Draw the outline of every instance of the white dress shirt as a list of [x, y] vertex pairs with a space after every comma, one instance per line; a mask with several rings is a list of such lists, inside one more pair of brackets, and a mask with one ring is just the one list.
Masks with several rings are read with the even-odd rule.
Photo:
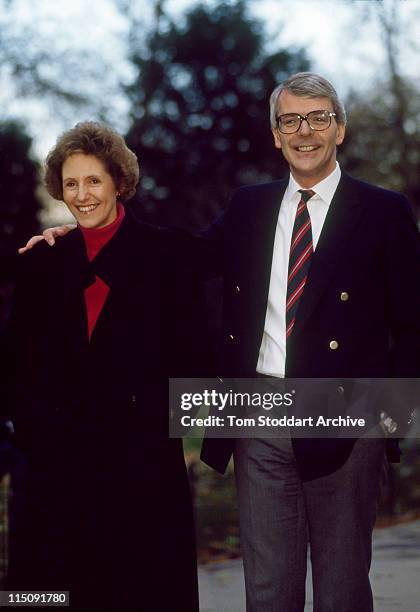
[[[284, 377], [285, 373], [286, 349], [286, 301], [289, 254], [294, 223], [298, 204], [301, 198], [298, 190], [303, 189], [290, 174], [289, 182], [280, 207], [275, 236], [267, 308], [263, 335], [259, 353], [257, 372], [271, 376]], [[340, 167], [336, 161], [336, 167], [330, 175], [311, 188], [316, 194], [308, 201], [307, 206], [312, 226], [313, 248], [316, 248], [327, 213], [341, 176]]]

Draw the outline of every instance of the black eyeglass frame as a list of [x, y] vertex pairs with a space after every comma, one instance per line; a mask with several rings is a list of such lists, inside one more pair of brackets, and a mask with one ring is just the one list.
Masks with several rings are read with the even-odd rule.
[[[280, 115], [276, 116], [276, 121], [277, 127], [281, 133], [290, 134], [295, 133], [299, 131], [304, 120], [307, 122], [311, 130], [316, 131], [324, 131], [330, 127], [331, 123], [331, 118], [336, 117], [336, 113], [329, 111], [326, 109], [320, 109], [309, 112], [307, 115], [302, 115], [298, 113], [287, 113]], [[283, 132], [280, 126], [280, 119], [289, 115], [294, 115], [299, 118], [299, 124], [295, 131], [289, 132]], [[312, 127], [308, 121], [308, 117], [317, 113], [326, 113], [329, 117], [329, 125], [320, 129]]]

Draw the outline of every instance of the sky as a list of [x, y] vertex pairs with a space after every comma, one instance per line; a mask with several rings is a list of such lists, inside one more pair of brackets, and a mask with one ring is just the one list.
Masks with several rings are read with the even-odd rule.
[[[40, 35], [56, 53], [63, 57], [68, 66], [62, 76], [62, 83], [67, 89], [89, 93], [98, 90], [99, 101], [106, 110], [108, 121], [123, 134], [129, 125], [128, 104], [120, 92], [119, 83], [128, 84], [135, 74], [127, 59], [128, 20], [116, 8], [116, 0], [13, 0], [13, 11], [1, 11], [7, 0], [0, 0], [0, 28], [6, 22], [10, 31], [18, 36], [28, 31], [35, 43]], [[344, 98], [351, 88], [359, 90], [369, 88], [384, 71], [384, 55], [377, 23], [360, 16], [376, 0], [248, 0], [250, 14], [264, 21], [266, 25], [268, 50], [284, 47], [304, 47], [312, 63], [312, 69], [330, 79]], [[33, 153], [39, 159], [43, 159], [54, 143], [59, 133], [79, 120], [93, 118], [88, 107], [69, 111], [59, 105], [49, 108], [48, 101], [39, 96], [24, 98], [16, 94], [10, 79], [0, 71], [3, 77], [0, 81], [0, 119], [9, 117], [22, 118], [34, 139]], [[398, 7], [407, 41], [420, 40], [420, 2], [416, 0], [399, 0]], [[401, 64], [405, 73], [420, 81], [420, 48], [413, 43], [411, 47], [407, 44], [403, 51]], [[135, 6], [146, 33], [152, 14], [153, 0], [125, 0], [131, 8]], [[183, 19], [184, 12], [197, 3], [193, 0], [166, 0], [165, 10], [177, 20]], [[81, 69], [74, 69], [72, 59], [82, 51], [86, 56]], [[217, 0], [201, 0], [208, 5], [214, 5]]]
[[[268, 48], [303, 46], [312, 61], [312, 68], [333, 81], [340, 95], [345, 96], [351, 87], [359, 89], [367, 88], [371, 82], [381, 74], [384, 59], [379, 33], [373, 22], [361, 24], [357, 17], [364, 8], [375, 0], [249, 0], [249, 12], [266, 22]], [[14, 10], [10, 16], [14, 29], [34, 28], [70, 61], [71, 54], [78, 50], [83, 50], [101, 64], [97, 74], [84, 73], [78, 74], [71, 71], [63, 76], [65, 84], [88, 90], [98, 81], [106, 81], [107, 87], [103, 94], [103, 104], [108, 106], [109, 120], [122, 132], [128, 127], [128, 104], [118, 92], [118, 81], [129, 83], [134, 73], [126, 59], [127, 45], [127, 20], [118, 12], [112, 0], [13, 0]], [[54, 142], [58, 133], [64, 129], [71, 118], [51, 110], [40, 97], [29, 101], [10, 94], [14, 92], [11, 86], [0, 91], [0, 104], [9, 116], [22, 117], [28, 124], [35, 141], [35, 156], [43, 157]], [[420, 51], [417, 49], [405, 52], [403, 64], [407, 73], [418, 79], [420, 75]], [[167, 0], [166, 11], [178, 20], [196, 2], [189, 0]], [[404, 18], [413, 15], [419, 8], [419, 0], [400, 0], [400, 11]], [[146, 30], [151, 14], [152, 0], [136, 0]], [[417, 27], [411, 18], [412, 34], [420, 40], [420, 19]], [[215, 5], [215, 0], [203, 0], [208, 5]], [[9, 17], [0, 15], [0, 24]], [[84, 111], [76, 110], [78, 116]]]

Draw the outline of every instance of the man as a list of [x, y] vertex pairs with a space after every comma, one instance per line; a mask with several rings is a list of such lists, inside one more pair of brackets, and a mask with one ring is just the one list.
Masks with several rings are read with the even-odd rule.
[[[291, 168], [289, 180], [241, 188], [235, 194], [219, 232], [223, 233], [225, 245], [223, 375], [233, 377], [388, 377], [418, 377], [420, 373], [420, 240], [405, 197], [353, 179], [342, 172], [336, 160], [336, 147], [344, 141], [346, 119], [345, 110], [330, 82], [312, 73], [295, 74], [273, 91], [270, 100], [270, 117], [275, 146], [282, 151]], [[248, 612], [302, 612], [305, 604], [305, 583], [308, 543], [311, 553], [315, 612], [368, 612], [374, 608], [368, 574], [371, 560], [371, 543], [385, 450], [385, 439], [284, 439], [204, 440], [201, 459], [223, 473], [233, 451], [234, 456]], [[387, 451], [391, 459], [398, 460], [398, 451], [388, 440]]]

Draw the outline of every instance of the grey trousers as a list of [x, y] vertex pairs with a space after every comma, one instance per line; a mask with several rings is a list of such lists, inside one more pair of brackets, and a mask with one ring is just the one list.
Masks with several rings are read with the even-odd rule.
[[335, 473], [307, 482], [302, 482], [299, 476], [290, 439], [237, 439], [234, 453], [235, 473], [238, 494], [241, 543], [244, 565], [247, 605], [247, 612], [303, 612], [305, 604], [305, 588], [308, 544], [312, 565], [314, 612], [373, 612], [373, 599], [368, 575], [371, 561], [372, 535], [380, 489], [380, 482], [385, 459], [385, 440], [379, 438], [361, 439], [357, 441], [347, 462]]

